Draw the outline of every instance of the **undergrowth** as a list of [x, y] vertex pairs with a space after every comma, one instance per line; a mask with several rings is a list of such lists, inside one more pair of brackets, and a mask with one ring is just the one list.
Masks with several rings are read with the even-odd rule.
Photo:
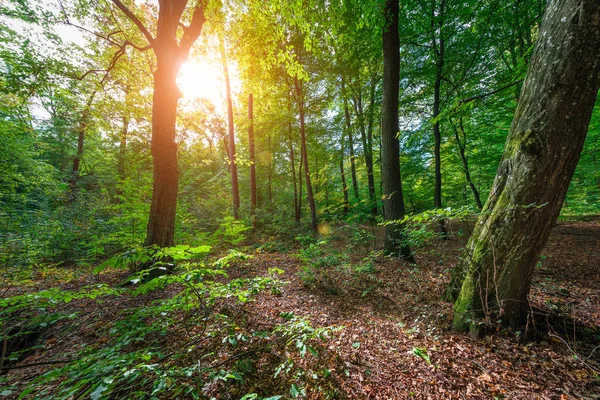
[[[97, 302], [118, 302], [133, 301], [141, 305], [123, 310], [114, 321], [106, 321], [97, 315], [94, 326], [93, 340], [73, 350], [66, 358], [53, 360], [53, 368], [31, 380], [18, 397], [37, 399], [110, 398], [129, 399], [212, 398], [228, 397], [254, 399], [299, 397], [313, 390], [335, 393], [328, 381], [330, 372], [316, 368], [324, 342], [335, 332], [332, 328], [313, 328], [309, 321], [293, 314], [281, 314], [280, 322], [269, 326], [258, 325], [248, 306], [261, 295], [278, 295], [283, 283], [276, 278], [283, 271], [269, 268], [267, 276], [230, 279], [228, 271], [233, 264], [239, 269], [250, 256], [238, 251], [232, 251], [212, 263], [205, 260], [211, 247], [179, 246], [165, 249], [138, 249], [124, 253], [100, 265], [94, 272], [99, 274], [108, 268], [128, 268], [152, 260], [154, 268], [164, 268], [172, 272], [153, 279], [145, 280], [148, 270], [136, 272], [128, 279], [129, 285], [116, 287], [100, 284], [70, 291], [57, 288], [13, 296], [0, 300], [0, 321], [3, 341], [10, 352], [3, 354], [1, 368], [6, 372], [26, 355], [44, 351], [42, 338], [50, 328], [63, 329], [77, 324], [78, 313], [66, 312], [68, 302], [80, 302], [93, 308]], [[19, 388], [12, 386], [6, 375], [1, 375], [2, 395], [16, 394]], [[264, 378], [265, 372], [277, 379], [278, 384]]]

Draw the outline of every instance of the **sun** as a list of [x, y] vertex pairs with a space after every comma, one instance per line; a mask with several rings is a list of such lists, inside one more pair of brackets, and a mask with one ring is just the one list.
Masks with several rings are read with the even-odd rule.
[[225, 95], [224, 91], [225, 87], [223, 76], [222, 69], [204, 60], [188, 60], [181, 68], [177, 79], [177, 83], [184, 100], [190, 101], [196, 98], [201, 99], [207, 99], [217, 106], [219, 106], [223, 103]]

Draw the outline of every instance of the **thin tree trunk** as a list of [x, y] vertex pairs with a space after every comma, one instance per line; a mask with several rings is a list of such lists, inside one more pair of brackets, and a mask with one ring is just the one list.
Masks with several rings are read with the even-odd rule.
[[342, 185], [344, 202], [343, 200], [343, 215], [347, 215], [349, 211], [349, 202], [348, 189], [346, 181], [344, 166], [344, 157], [345, 153], [344, 148], [344, 136], [342, 133], [340, 142], [341, 148], [339, 166], [340, 170], [340, 174]]
[[237, 158], [235, 141], [234, 128], [233, 108], [232, 104], [230, 80], [224, 44], [222, 38], [220, 38], [220, 44], [224, 77], [225, 81], [228, 123], [229, 158], [231, 178], [232, 201], [233, 211], [233, 215], [235, 219], [239, 219], [240, 200], [236, 157]]
[[123, 185], [126, 179], [126, 163], [127, 145], [129, 129], [130, 119], [128, 111], [125, 111], [122, 117], [122, 128], [121, 133], [119, 139], [119, 152], [117, 168], [118, 178], [118, 184], [116, 190], [116, 202], [121, 203], [123, 198], [119, 197], [123, 194], [122, 184]]
[[368, 126], [365, 131], [364, 113], [360, 92], [356, 97], [354, 103], [354, 107], [359, 119], [361, 138], [364, 153], [365, 165], [367, 170], [368, 182], [369, 198], [372, 205], [371, 211], [373, 216], [377, 216], [377, 203], [375, 197], [375, 187], [373, 171], [372, 137], [373, 125], [373, 110], [375, 99], [375, 83], [373, 80], [370, 86], [370, 99], [368, 121]]
[[[399, 141], [397, 136], [399, 123], [398, 111], [399, 99], [399, 75], [400, 69], [398, 20], [399, 6], [398, 0], [386, 0], [384, 12], [386, 23], [382, 33], [383, 43], [384, 66], [382, 112], [381, 153], [381, 167], [384, 204], [384, 216], [386, 221], [394, 221], [401, 220], [404, 216], [404, 201], [402, 191], [399, 157]], [[402, 227], [397, 224], [387, 224], [386, 229], [385, 251], [391, 254], [395, 254], [412, 261], [412, 255], [409, 246], [403, 241]]]
[[94, 90], [86, 103], [78, 128], [78, 132], [77, 151], [73, 161], [71, 177], [69, 181], [69, 203], [75, 202], [77, 198], [77, 186], [80, 175], [80, 165], [82, 157], [83, 157], [85, 136], [88, 126], [91, 106], [97, 91]]
[[314, 186], [315, 190], [315, 194], [318, 194], [319, 192], [319, 181], [320, 183], [319, 176], [319, 160], [318, 153], [316, 153], [315, 156], [315, 182]]
[[292, 138], [292, 123], [293, 122], [289, 121], [288, 126], [288, 141], [289, 145], [290, 159], [292, 178], [293, 183], [294, 203], [294, 218], [296, 223], [300, 222], [300, 209], [299, 202], [298, 187], [296, 179], [295, 158], [293, 143]]
[[341, 84], [343, 101], [344, 103], [344, 112], [346, 124], [346, 129], [349, 141], [348, 142], [349, 150], [350, 154], [351, 170], [352, 183], [354, 196], [356, 201], [360, 200], [359, 199], [359, 193], [357, 176], [356, 171], [356, 167], [353, 138], [351, 120], [346, 92], [345, 91], [345, 84], [344, 79], [342, 76]]
[[[273, 164], [272, 157], [273, 156], [269, 157], [268, 174], [268, 189], [269, 207], [272, 207], [273, 198], [272, 187], [272, 182]], [[270, 155], [274, 154], [273, 153], [271, 143], [271, 135], [269, 134], [267, 138], [268, 144], [267, 142], [267, 147]]]
[[301, 149], [300, 154], [300, 162], [298, 170], [298, 184], [299, 188], [298, 193], [298, 211], [299, 219], [296, 221], [300, 222], [302, 215], [302, 210], [303, 188], [303, 180], [302, 175], [304, 157]]
[[[436, 72], [434, 88], [433, 118], [434, 122], [433, 129], [435, 143], [434, 148], [435, 179], [434, 188], [434, 204], [435, 208], [439, 209], [443, 208], [442, 203], [442, 187], [441, 164], [441, 134], [439, 117], [440, 113], [441, 91], [441, 84], [443, 76], [443, 71], [445, 59], [445, 39], [443, 34], [445, 5], [445, 0], [441, 0], [439, 12], [438, 16], [439, 20], [439, 24], [436, 30], [435, 15], [434, 10], [432, 10], [431, 21], [432, 47], [434, 52], [436, 65]], [[439, 220], [438, 228], [443, 239], [447, 239], [448, 237], [444, 219]], [[439, 28], [439, 37], [436, 41], [436, 32]]]
[[479, 192], [473, 182], [470, 174], [470, 170], [467, 157], [466, 156], [466, 133], [464, 129], [463, 120], [462, 115], [459, 120], [459, 126], [462, 133], [463, 139], [460, 138], [458, 129], [453, 123], [452, 125], [454, 132], [459, 152], [459, 155], [462, 163], [463, 169], [465, 175], [465, 179], [470, 188], [473, 193], [476, 204], [479, 210], [483, 209], [483, 205], [481, 201]]
[[309, 165], [308, 161], [306, 141], [305, 127], [304, 100], [302, 86], [297, 77], [294, 77], [294, 81], [298, 104], [299, 117], [301, 141], [301, 150], [304, 167], [304, 171], [306, 183], [307, 195], [307, 200], [309, 204], [311, 215], [311, 226], [314, 231], [316, 231], [318, 227], [316, 209], [316, 205], [313, 193], [313, 190], [311, 182]]
[[250, 93], [248, 99], [248, 117], [249, 121], [248, 136], [249, 147], [250, 167], [250, 186], [251, 208], [252, 215], [253, 225], [256, 229], [256, 214], [257, 200], [256, 171], [255, 154], [254, 131], [253, 102], [253, 95], [254, 94]]
[[453, 326], [457, 330], [470, 329], [473, 334], [480, 335], [484, 326], [501, 319], [502, 324], [516, 330], [526, 324], [529, 313], [528, 295], [535, 266], [559, 213], [582, 150], [600, 84], [600, 5], [597, 0], [552, 0], [547, 8], [519, 102], [492, 190], [465, 250], [466, 254], [455, 270], [449, 291], [451, 295], [457, 294]]
[[118, 174], [120, 182], [123, 182], [126, 178], [126, 156], [128, 135], [129, 129], [130, 119], [128, 114], [124, 113], [122, 117], [122, 127], [119, 144], [119, 149], [118, 170]]

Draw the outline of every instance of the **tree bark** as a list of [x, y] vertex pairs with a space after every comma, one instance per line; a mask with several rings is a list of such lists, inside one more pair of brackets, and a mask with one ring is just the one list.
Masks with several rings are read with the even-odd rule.
[[[384, 217], [386, 221], [393, 221], [402, 219], [405, 213], [400, 171], [398, 130], [399, 122], [398, 112], [399, 98], [399, 75], [400, 69], [398, 20], [399, 6], [398, 0], [386, 0], [384, 12], [386, 23], [382, 33], [384, 62], [383, 69], [384, 74], [383, 81], [381, 149], [382, 194], [384, 206]], [[403, 241], [402, 228], [396, 224], [387, 224], [386, 231], [385, 249], [387, 253], [395, 254], [408, 259], [412, 258], [409, 246]]]
[[69, 194], [68, 199], [69, 203], [74, 203], [77, 198], [77, 186], [80, 175], [80, 164], [83, 157], [85, 137], [89, 121], [91, 105], [92, 105], [94, 98], [96, 94], [96, 90], [94, 90], [88, 99], [88, 100], [82, 113], [81, 119], [77, 130], [78, 134], [77, 149], [76, 154], [73, 160], [72, 171], [71, 177], [69, 181]]
[[347, 96], [345, 89], [345, 84], [344, 79], [342, 76], [341, 84], [342, 94], [344, 106], [344, 112], [346, 125], [346, 129], [349, 141], [348, 144], [349, 145], [351, 168], [351, 174], [353, 189], [354, 196], [356, 201], [360, 200], [359, 199], [359, 193], [356, 169], [354, 147], [351, 120], [348, 103]]
[[470, 329], [473, 334], [481, 334], [485, 325], [501, 319], [503, 325], [517, 330], [527, 322], [529, 307], [528, 298], [533, 272], [541, 251], [559, 214], [571, 179], [581, 152], [600, 84], [600, 3], [596, 0], [552, 0], [548, 5], [502, 158], [491, 193], [466, 248], [466, 253], [454, 274], [450, 294], [460, 291], [454, 306], [455, 312], [453, 326], [456, 330]]
[[[439, 117], [440, 113], [441, 91], [441, 84], [443, 76], [443, 71], [445, 59], [445, 39], [443, 34], [445, 5], [445, 0], [441, 0], [440, 7], [438, 11], [438, 25], [436, 29], [436, 16], [432, 8], [431, 23], [432, 47], [435, 58], [436, 70], [434, 88], [433, 116], [434, 123], [433, 127], [434, 139], [434, 167], [435, 171], [434, 194], [434, 204], [435, 208], [439, 209], [443, 208], [442, 201], [442, 186], [441, 163], [441, 133]], [[443, 240], [448, 238], [444, 219], [439, 219], [438, 229]], [[439, 29], [439, 36], [436, 40], [436, 33]]]
[[250, 169], [250, 186], [251, 208], [253, 222], [253, 226], [256, 227], [255, 217], [257, 204], [256, 177], [255, 151], [254, 134], [253, 102], [253, 95], [254, 94], [250, 93], [248, 99], [248, 117], [249, 121], [248, 136], [249, 147]]
[[375, 81], [373, 80], [370, 86], [370, 99], [368, 121], [368, 126], [365, 130], [365, 116], [360, 91], [354, 99], [354, 108], [358, 118], [364, 154], [365, 163], [368, 179], [368, 185], [369, 199], [372, 205], [371, 212], [373, 216], [377, 216], [377, 202], [375, 196], [375, 185], [373, 171], [372, 137], [373, 125], [373, 110], [375, 99]]
[[298, 218], [297, 222], [300, 222], [302, 215], [302, 210], [303, 188], [303, 183], [302, 174], [304, 157], [301, 148], [300, 155], [300, 161], [298, 171], [298, 214], [299, 218]]
[[[177, 104], [181, 95], [177, 87], [176, 80], [180, 67], [187, 58], [191, 47], [201, 33], [205, 19], [203, 3], [199, 1], [193, 8], [191, 21], [188, 26], [184, 26], [181, 38], [177, 39], [177, 31], [182, 24], [180, 20], [187, 5], [187, 0], [160, 0], [156, 28], [156, 37], [154, 37], [137, 16], [119, 0], [111, 1], [124, 13], [139, 30], [149, 43], [143, 50], [152, 49], [156, 57], [156, 69], [154, 73], [154, 85], [152, 111], [152, 140], [151, 151], [153, 159], [153, 193], [145, 243], [146, 246], [155, 245], [162, 247], [168, 247], [174, 245], [175, 222], [178, 186], [178, 173], [176, 131]], [[127, 42], [122, 47], [126, 48]]]
[[222, 61], [226, 91], [227, 112], [228, 120], [229, 162], [230, 166], [232, 199], [233, 213], [234, 219], [239, 219], [240, 199], [237, 166], [237, 159], [235, 140], [233, 111], [230, 80], [228, 67], [224, 44], [221, 37], [220, 42]]
[[344, 136], [342, 132], [340, 142], [341, 148], [339, 166], [343, 192], [343, 215], [347, 215], [349, 211], [349, 202], [348, 189], [346, 181], [344, 166], [344, 157], [345, 153], [344, 148]]
[[269, 207], [272, 208], [273, 197], [272, 186], [273, 164], [273, 160], [272, 156], [273, 152], [271, 142], [271, 137], [270, 133], [267, 137], [267, 147], [268, 151], [271, 156], [269, 157], [268, 172], [267, 176], [268, 184], [268, 189]]
[[130, 118], [127, 111], [122, 115], [122, 125], [121, 134], [119, 140], [119, 156], [117, 170], [120, 182], [124, 181], [126, 177], [126, 156], [128, 136], [129, 130]]
[[151, 150], [153, 158], [153, 192], [145, 246], [156, 245], [160, 247], [169, 247], [174, 245], [175, 222], [178, 188], [179, 173], [178, 168], [176, 134], [176, 124], [177, 104], [180, 97], [180, 93], [176, 84], [176, 79], [179, 67], [165, 57], [157, 57], [158, 67], [154, 75], [154, 85], [152, 115], [152, 141]]
[[316, 205], [313, 193], [313, 190], [311, 182], [309, 165], [308, 161], [306, 140], [305, 125], [304, 102], [304, 98], [302, 86], [297, 77], [294, 77], [294, 82], [296, 91], [298, 106], [300, 128], [302, 160], [303, 160], [307, 194], [307, 200], [309, 204], [311, 215], [311, 226], [314, 231], [316, 231], [318, 227], [316, 209]]
[[288, 123], [288, 140], [290, 156], [291, 172], [292, 174], [294, 202], [294, 219], [296, 223], [300, 222], [300, 206], [299, 201], [298, 186], [296, 178], [295, 156], [292, 138], [292, 123], [290, 120]]

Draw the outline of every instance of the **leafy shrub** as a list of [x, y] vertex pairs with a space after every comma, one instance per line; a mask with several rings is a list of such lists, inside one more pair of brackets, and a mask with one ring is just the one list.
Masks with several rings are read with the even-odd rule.
[[219, 227], [210, 237], [217, 243], [233, 245], [237, 245], [246, 238], [244, 233], [252, 228], [240, 220], [236, 220], [232, 217], [225, 217]]
[[[327, 379], [327, 374], [312, 367], [317, 356], [318, 342], [328, 339], [334, 330], [330, 328], [313, 328], [307, 320], [289, 314], [283, 315], [285, 321], [265, 331], [256, 331], [247, 324], [248, 312], [246, 305], [265, 289], [277, 290], [281, 284], [275, 276], [283, 271], [270, 269], [268, 276], [230, 279], [225, 269], [251, 256], [233, 250], [215, 262], [207, 264], [196, 259], [207, 254], [208, 247], [177, 246], [164, 249], [150, 248], [126, 252], [104, 263], [95, 270], [99, 273], [110, 267], [129, 268], [131, 263], [147, 262], [149, 258], [161, 259], [167, 256], [178, 263], [173, 273], [127, 288], [112, 288], [106, 285], [93, 285], [69, 292], [58, 288], [6, 298], [0, 301], [0, 321], [3, 327], [12, 326], [19, 320], [22, 324], [22, 332], [37, 326], [46, 327], [77, 316], [55, 313], [59, 305], [76, 300], [84, 300], [147, 297], [144, 305], [127, 309], [113, 322], [97, 322], [106, 327], [98, 335], [102, 338], [76, 350], [73, 356], [30, 382], [19, 397], [65, 399], [87, 397], [93, 399], [116, 398], [218, 398], [224, 395], [241, 397], [253, 388], [247, 399], [268, 396], [267, 390], [277, 390], [298, 397], [306, 388], [305, 381], [314, 386], [318, 381]], [[259, 389], [266, 367], [282, 382], [287, 382], [287, 389], [271, 385]], [[165, 298], [156, 298], [159, 293], [173, 293]], [[262, 362], [274, 354], [280, 354], [268, 363]], [[18, 359], [23, 353], [15, 352], [9, 358]]]
[[[437, 227], [440, 221], [465, 220], [473, 213], [470, 207], [463, 207], [456, 209], [449, 208], [441, 209], [428, 210], [418, 214], [405, 216], [402, 220], [391, 221], [383, 223], [384, 225], [391, 224], [402, 227], [404, 235], [404, 241], [412, 248], [416, 248], [424, 246], [430, 243], [434, 240], [439, 239], [440, 235], [437, 231]], [[460, 230], [455, 233], [452, 229], [448, 229], [449, 236], [461, 234]]]
[[323, 240], [314, 243], [310, 243], [307, 247], [300, 250], [298, 257], [303, 263], [299, 276], [304, 285], [309, 286], [316, 286], [321, 288], [330, 294], [339, 294], [340, 290], [340, 285], [333, 275], [334, 270], [342, 265], [345, 261], [344, 256], [338, 253], [331, 253], [326, 251], [324, 247], [327, 242]]

